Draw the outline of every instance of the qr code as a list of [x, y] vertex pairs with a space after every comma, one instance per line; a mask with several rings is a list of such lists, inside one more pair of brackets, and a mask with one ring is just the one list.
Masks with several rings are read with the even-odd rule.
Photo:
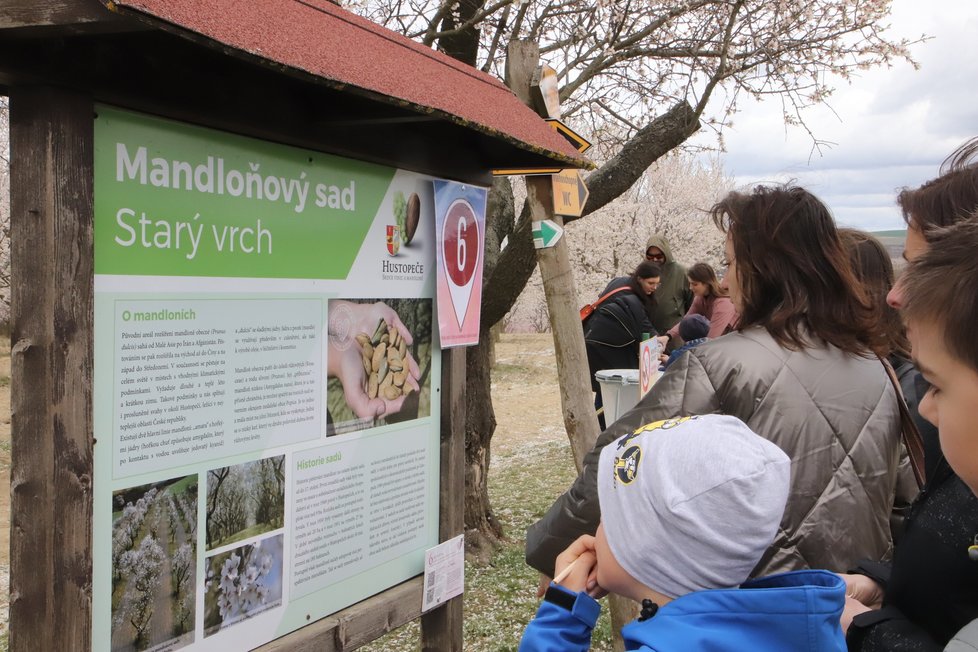
[[434, 601], [435, 597], [436, 580], [437, 576], [436, 571], [429, 572], [428, 581], [428, 586], [426, 594], [426, 602], [430, 603], [430, 602]]

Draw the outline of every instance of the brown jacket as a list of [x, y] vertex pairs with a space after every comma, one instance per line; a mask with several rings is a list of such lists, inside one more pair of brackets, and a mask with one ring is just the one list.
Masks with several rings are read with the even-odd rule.
[[584, 471], [541, 520], [527, 531], [526, 562], [552, 577], [554, 558], [582, 533], [593, 534], [600, 518], [595, 477], [601, 447], [644, 424], [673, 416], [718, 413], [737, 416], [758, 433], [780, 446], [792, 460], [791, 493], [778, 535], [756, 571], [758, 575], [807, 568], [820, 568], [843, 572], [861, 558], [879, 559], [887, 553], [891, 545], [889, 524], [900, 453], [900, 419], [895, 392], [879, 360], [851, 356], [827, 344], [796, 352], [781, 348], [763, 328], [755, 327], [701, 344], [677, 360], [639, 404], [604, 431], [585, 460]]

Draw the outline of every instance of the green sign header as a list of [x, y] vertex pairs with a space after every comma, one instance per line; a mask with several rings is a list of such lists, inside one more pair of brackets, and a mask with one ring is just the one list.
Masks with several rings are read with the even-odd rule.
[[99, 106], [95, 127], [95, 258], [97, 274], [270, 278], [340, 279], [346, 278], [394, 175], [394, 169]]

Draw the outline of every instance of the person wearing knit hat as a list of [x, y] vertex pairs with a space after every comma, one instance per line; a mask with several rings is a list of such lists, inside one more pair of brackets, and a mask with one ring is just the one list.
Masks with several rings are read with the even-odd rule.
[[659, 356], [662, 363], [659, 371], [664, 371], [685, 352], [697, 346], [706, 342], [710, 327], [710, 321], [701, 314], [688, 315], [681, 320], [678, 326], [678, 333], [685, 343], [667, 356]]
[[642, 616], [621, 629], [626, 650], [663, 652], [707, 649], [715, 651], [846, 651], [840, 620], [845, 602], [845, 583], [832, 572], [813, 570], [797, 571], [746, 581], [777, 533], [789, 492], [790, 460], [778, 446], [756, 434], [737, 418], [718, 414], [676, 418], [646, 425], [604, 447], [598, 464], [598, 489], [602, 518], [595, 535], [583, 535], [556, 559], [556, 574], [533, 621], [527, 626], [519, 650], [523, 652], [587, 650], [600, 607], [595, 598], [611, 592], [642, 603]]

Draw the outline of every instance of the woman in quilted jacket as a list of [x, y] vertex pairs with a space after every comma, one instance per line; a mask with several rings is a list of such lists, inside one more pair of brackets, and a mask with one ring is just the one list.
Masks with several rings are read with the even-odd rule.
[[845, 571], [855, 558], [882, 558], [891, 547], [889, 523], [900, 454], [900, 420], [896, 393], [876, 352], [885, 353], [887, 346], [875, 329], [879, 308], [867, 298], [857, 282], [826, 205], [800, 187], [759, 187], [748, 193], [732, 192], [711, 210], [715, 222], [726, 234], [727, 284], [740, 318], [735, 332], [696, 347], [671, 366], [647, 396], [603, 433], [584, 461], [584, 471], [527, 534], [527, 562], [551, 576], [555, 557], [581, 534], [594, 534], [600, 516], [595, 488], [597, 460], [604, 445], [646, 423], [676, 416], [717, 413], [737, 416], [753, 430], [781, 447], [792, 460], [790, 493], [785, 513], [774, 541], [755, 570], [755, 575], [808, 568]]

